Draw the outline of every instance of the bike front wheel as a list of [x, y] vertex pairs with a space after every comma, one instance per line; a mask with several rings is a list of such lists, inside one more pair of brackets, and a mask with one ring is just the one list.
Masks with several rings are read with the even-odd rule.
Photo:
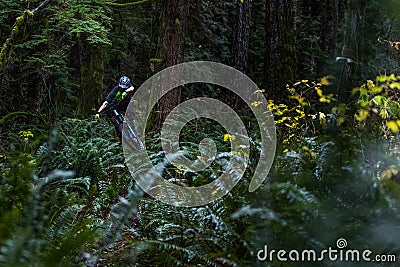
[[129, 124], [128, 123], [124, 123], [124, 129], [122, 132], [123, 141], [127, 144], [133, 149], [136, 150], [143, 151], [145, 148], [143, 143], [139, 137], [137, 130]]

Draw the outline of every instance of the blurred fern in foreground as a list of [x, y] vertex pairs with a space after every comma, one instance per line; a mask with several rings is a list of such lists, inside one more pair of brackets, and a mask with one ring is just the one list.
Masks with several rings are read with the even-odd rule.
[[0, 263], [4, 266], [73, 266], [73, 262], [77, 261], [84, 246], [93, 242], [97, 234], [91, 218], [82, 218], [78, 216], [85, 204], [83, 198], [76, 198], [77, 194], [70, 188], [79, 187], [83, 190], [88, 190], [88, 179], [73, 179], [73, 172], [65, 171], [54, 171], [46, 177], [41, 178], [35, 177], [34, 169], [24, 155], [15, 151], [13, 157], [7, 157], [8, 161], [1, 163], [1, 174], [2, 185], [0, 200], [8, 205], [1, 205], [0, 216], [0, 228], [1, 232], [0, 241]]

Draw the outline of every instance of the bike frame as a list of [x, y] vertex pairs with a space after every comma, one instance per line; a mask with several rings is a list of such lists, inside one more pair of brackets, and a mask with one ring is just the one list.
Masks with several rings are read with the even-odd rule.
[[102, 116], [107, 116], [115, 127], [117, 133], [120, 140], [124, 139], [128, 145], [133, 146], [140, 150], [144, 150], [145, 147], [138, 134], [135, 126], [131, 127], [130, 124], [126, 124], [126, 131], [123, 131], [124, 119], [123, 115], [119, 113], [118, 108], [124, 100], [123, 98], [122, 100], [116, 101], [111, 102], [100, 114]]

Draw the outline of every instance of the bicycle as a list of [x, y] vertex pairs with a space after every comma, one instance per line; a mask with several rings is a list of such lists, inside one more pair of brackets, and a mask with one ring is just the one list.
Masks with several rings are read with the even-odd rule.
[[132, 149], [143, 151], [145, 148], [143, 143], [140, 138], [135, 126], [132, 127], [130, 123], [125, 123], [125, 131], [123, 131], [124, 125], [124, 119], [123, 115], [118, 110], [125, 109], [128, 105], [131, 97], [126, 97], [120, 100], [115, 100], [108, 104], [106, 108], [99, 113], [100, 117], [106, 117], [110, 119], [115, 128], [117, 133], [120, 140], [124, 140]]

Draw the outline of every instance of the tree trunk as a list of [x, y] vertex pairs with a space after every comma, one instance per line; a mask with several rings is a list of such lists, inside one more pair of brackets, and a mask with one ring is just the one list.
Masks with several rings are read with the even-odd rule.
[[338, 40], [338, 31], [339, 9], [339, 0], [325, 0], [321, 2], [321, 12], [322, 10], [321, 19], [321, 47], [324, 53], [331, 58], [334, 56], [335, 50]]
[[266, 9], [266, 40], [265, 63], [265, 84], [268, 89], [266, 93], [269, 98], [279, 99], [286, 98], [287, 94], [285, 88], [287, 84], [294, 81], [296, 72], [295, 46], [294, 27], [294, 15], [293, 0], [267, 0]]
[[344, 44], [339, 55], [343, 59], [337, 60], [337, 64], [340, 66], [341, 70], [339, 77], [339, 81], [337, 90], [338, 100], [342, 101], [343, 100], [348, 99], [351, 94], [352, 90], [355, 85], [354, 80], [356, 76], [357, 68], [359, 45], [360, 41], [358, 37], [358, 33], [360, 24], [359, 20], [360, 16], [359, 11], [359, 5], [358, 0], [353, 0], [349, 2], [349, 3], [344, 15], [345, 19], [346, 28], [346, 32], [344, 40]]
[[[247, 67], [248, 57], [248, 52], [250, 37], [250, 31], [252, 0], [237, 0], [237, 15], [236, 26], [234, 36], [233, 59], [233, 66], [238, 70], [245, 73]], [[227, 103], [231, 108], [237, 108], [239, 104], [240, 98], [234, 93], [228, 90], [223, 90], [224, 93], [222, 97], [223, 101]]]
[[[164, 0], [162, 8], [163, 8], [162, 15], [163, 19], [162, 30], [162, 38], [161, 43], [162, 47], [161, 52], [164, 62], [163, 67], [169, 67], [183, 62], [184, 58], [185, 32], [187, 16], [187, 0], [169, 0], [171, 1]], [[181, 88], [176, 88], [168, 93], [159, 101], [157, 108], [157, 116], [156, 127], [160, 128], [163, 122], [172, 109], [180, 103]]]
[[238, 12], [237, 17], [238, 15], [235, 34], [234, 47], [234, 67], [242, 72], [245, 72], [247, 66], [248, 52], [249, 42], [250, 38], [250, 34], [251, 12], [252, 0], [238, 0]]
[[90, 44], [82, 35], [79, 42], [80, 82], [80, 94], [78, 102], [77, 113], [78, 116], [86, 116], [90, 114], [94, 114], [95, 109], [97, 108], [102, 98], [103, 79], [104, 73], [104, 67], [103, 48], [101, 44]]

